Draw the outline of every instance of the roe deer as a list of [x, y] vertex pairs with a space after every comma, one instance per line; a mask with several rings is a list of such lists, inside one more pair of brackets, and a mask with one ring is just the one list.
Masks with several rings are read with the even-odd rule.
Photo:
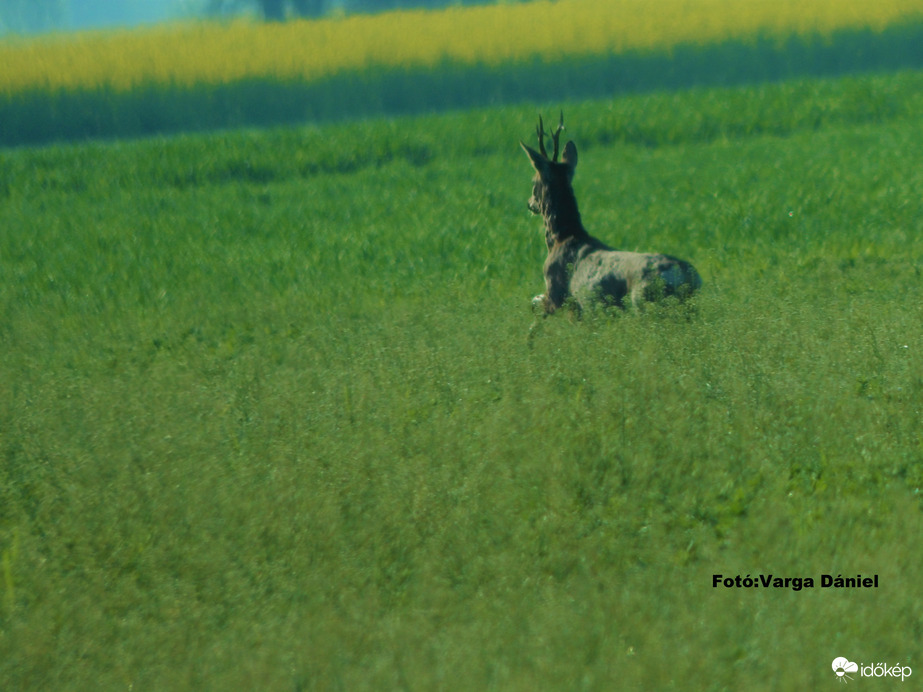
[[577, 150], [574, 142], [568, 140], [558, 163], [559, 137], [564, 128], [562, 112], [559, 126], [551, 135], [554, 153], [549, 159], [545, 147], [545, 134], [541, 117], [537, 129], [540, 152], [520, 142], [529, 157], [536, 172], [533, 182], [533, 192], [528, 204], [530, 211], [543, 217], [548, 255], [544, 265], [546, 293], [533, 298], [533, 306], [547, 315], [558, 309], [570, 298], [575, 299], [577, 308], [586, 308], [594, 299], [624, 308], [623, 299], [628, 296], [633, 306], [640, 307], [643, 301], [653, 301], [670, 294], [684, 299], [701, 286], [701, 277], [690, 263], [668, 255], [615, 250], [589, 234], [583, 226], [571, 183], [577, 163]]

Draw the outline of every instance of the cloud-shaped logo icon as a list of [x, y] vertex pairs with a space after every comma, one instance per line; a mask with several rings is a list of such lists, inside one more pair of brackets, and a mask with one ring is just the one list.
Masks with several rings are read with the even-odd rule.
[[836, 657], [832, 663], [832, 668], [838, 679], [838, 682], [845, 682], [852, 679], [847, 673], [857, 673], [859, 668], [856, 663], [850, 661], [844, 657]]

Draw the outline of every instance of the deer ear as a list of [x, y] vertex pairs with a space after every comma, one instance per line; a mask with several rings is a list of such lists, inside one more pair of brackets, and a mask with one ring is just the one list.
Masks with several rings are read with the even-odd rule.
[[520, 142], [521, 146], [528, 156], [533, 166], [537, 172], [542, 173], [547, 167], [547, 159], [538, 152], [521, 141]]
[[568, 141], [565, 145], [561, 161], [567, 165], [572, 177], [574, 170], [576, 167], [578, 158], [576, 144], [572, 141]]

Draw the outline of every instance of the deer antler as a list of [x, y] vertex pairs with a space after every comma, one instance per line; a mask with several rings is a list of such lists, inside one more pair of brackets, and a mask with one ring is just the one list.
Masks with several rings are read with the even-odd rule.
[[560, 133], [564, 130], [563, 115], [563, 111], [561, 111], [560, 116], [560, 121], [558, 127], [552, 135], [553, 147], [553, 154], [552, 161], [557, 162], [559, 150], [559, 141]]
[[[549, 159], [553, 162], [557, 162], [559, 151], [559, 141], [560, 133], [564, 130], [563, 115], [563, 110], [560, 116], [560, 122], [558, 127], [551, 135], [553, 146], [553, 156]], [[539, 145], [540, 152], [546, 159], [549, 158], [545, 146], [545, 134], [541, 114], [539, 117], [539, 123], [536, 129]]]
[[543, 125], [542, 117], [543, 116], [539, 115], [539, 123], [536, 129], [537, 136], [539, 144], [540, 153], [547, 159], [547, 153], [545, 147], [544, 139], [545, 135]]

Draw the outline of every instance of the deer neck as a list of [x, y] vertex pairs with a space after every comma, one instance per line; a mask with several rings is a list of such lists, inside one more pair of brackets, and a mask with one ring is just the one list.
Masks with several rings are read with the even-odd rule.
[[582, 239], [588, 235], [582, 224], [576, 198], [569, 185], [565, 188], [559, 189], [549, 196], [542, 211], [546, 229], [546, 242], [550, 248], [554, 243], [564, 242], [570, 238]]

